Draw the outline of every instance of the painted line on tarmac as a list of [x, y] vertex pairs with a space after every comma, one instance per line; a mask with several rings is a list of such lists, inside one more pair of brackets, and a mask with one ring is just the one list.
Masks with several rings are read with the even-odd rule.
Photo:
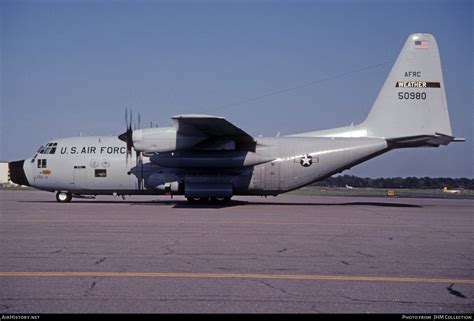
[[434, 278], [402, 277], [366, 276], [321, 275], [301, 275], [269, 274], [244, 274], [194, 273], [172, 273], [150, 272], [38, 272], [0, 272], [0, 277], [117, 277], [140, 278], [190, 278], [213, 279], [264, 279], [287, 280], [312, 281], [358, 281], [377, 282], [420, 283], [444, 283], [467, 284], [474, 284], [474, 280], [470, 279]]
[[330, 223], [308, 222], [284, 222], [286, 221], [279, 222], [275, 221], [271, 222], [257, 221], [212, 221], [174, 220], [108, 220], [78, 220], [74, 219], [68, 220], [51, 220], [34, 219], [30, 220], [0, 220], [0, 222], [11, 223], [94, 223], [99, 224], [103, 223], [108, 224], [117, 224], [124, 223], [131, 224], [135, 223], [140, 224], [151, 224], [155, 223], [162, 224], [195, 224], [210, 225], [208, 224], [217, 225], [300, 225], [309, 226], [307, 225], [315, 226], [364, 227], [404, 228], [419, 228], [438, 229], [441, 227], [444, 229], [472, 229], [472, 227], [467, 225], [461, 226], [456, 225], [452, 226], [433, 226], [392, 224], [394, 225], [378, 224], [348, 223]]

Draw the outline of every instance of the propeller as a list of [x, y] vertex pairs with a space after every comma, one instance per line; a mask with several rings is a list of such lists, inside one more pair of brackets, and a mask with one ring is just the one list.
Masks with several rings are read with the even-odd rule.
[[[138, 114], [138, 118], [137, 122], [133, 126], [134, 129], [132, 130], [133, 118], [133, 113], [131, 109], [125, 109], [125, 117], [126, 131], [118, 136], [118, 138], [126, 143], [126, 161], [128, 164], [129, 159], [132, 155], [132, 147], [134, 150], [133, 138], [133, 130], [135, 130], [140, 129], [141, 117], [139, 112]], [[136, 156], [136, 166], [139, 170], [137, 171], [138, 175], [137, 174], [138, 182], [138, 188], [141, 189], [143, 188], [143, 156], [141, 151], [135, 150]]]
[[[128, 163], [128, 159], [131, 155], [133, 146], [133, 133], [132, 126], [133, 116], [131, 108], [130, 110], [126, 109], [125, 111], [125, 115], [126, 131], [118, 136], [118, 138], [126, 143], [126, 159]], [[130, 117], [130, 122], [129, 120]]]
[[[140, 168], [140, 175], [138, 178], [138, 187], [140, 190], [143, 189], [143, 155], [141, 151], [139, 151], [135, 150], [136, 154], [136, 166]], [[138, 115], [137, 113], [138, 118], [137, 125], [136, 123], [135, 129], [141, 129], [141, 117], [139, 112]]]

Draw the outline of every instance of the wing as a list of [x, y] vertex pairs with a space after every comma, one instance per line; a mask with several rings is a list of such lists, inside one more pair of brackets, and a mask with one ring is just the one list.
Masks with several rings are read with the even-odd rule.
[[236, 149], [254, 151], [256, 144], [254, 138], [222, 117], [203, 115], [189, 114], [191, 115], [179, 115], [172, 117], [173, 123], [177, 131], [178, 135], [186, 136], [205, 135], [209, 137], [206, 143], [218, 140], [230, 140], [235, 141]]

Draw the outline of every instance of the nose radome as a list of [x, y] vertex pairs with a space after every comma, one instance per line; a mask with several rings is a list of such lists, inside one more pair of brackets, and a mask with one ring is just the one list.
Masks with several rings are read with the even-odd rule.
[[9, 163], [10, 178], [12, 182], [13, 182], [17, 184], [26, 186], [30, 186], [30, 185], [28, 181], [23, 167], [24, 165], [24, 160], [19, 160], [21, 161], [14, 161]]

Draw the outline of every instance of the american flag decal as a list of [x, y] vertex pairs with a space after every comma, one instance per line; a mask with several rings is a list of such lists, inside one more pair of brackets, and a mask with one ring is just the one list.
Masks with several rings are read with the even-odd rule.
[[420, 49], [428, 49], [429, 47], [429, 42], [425, 40], [415, 40], [415, 48]]

